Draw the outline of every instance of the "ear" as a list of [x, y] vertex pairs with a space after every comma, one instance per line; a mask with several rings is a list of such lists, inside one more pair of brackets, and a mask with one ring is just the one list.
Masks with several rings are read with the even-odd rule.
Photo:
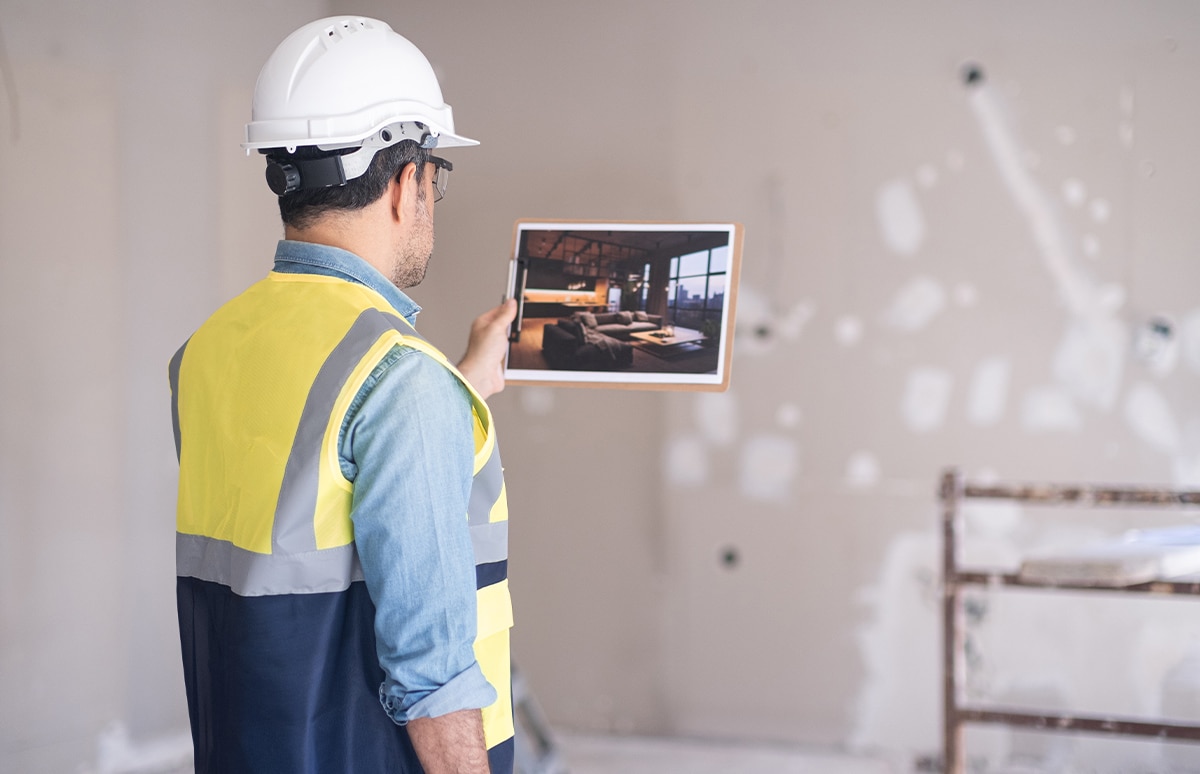
[[417, 166], [413, 163], [409, 163], [390, 181], [389, 186], [385, 195], [389, 197], [392, 218], [399, 225], [408, 225], [415, 216], [418, 191], [418, 186], [415, 176]]

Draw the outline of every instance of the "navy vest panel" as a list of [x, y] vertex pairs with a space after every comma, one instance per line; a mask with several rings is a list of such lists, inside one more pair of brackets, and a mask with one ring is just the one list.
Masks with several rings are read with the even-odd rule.
[[177, 598], [184, 667], [197, 774], [375, 774], [419, 774], [423, 772], [404, 728], [393, 723], [380, 706], [377, 690], [384, 677], [377, 659], [373, 626], [375, 610], [363, 582], [355, 582], [344, 592], [250, 597], [239, 597], [224, 585], [181, 576], [177, 580]]

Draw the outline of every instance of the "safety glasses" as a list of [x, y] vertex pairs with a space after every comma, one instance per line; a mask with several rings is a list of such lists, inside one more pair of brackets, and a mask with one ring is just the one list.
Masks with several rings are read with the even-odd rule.
[[442, 158], [430, 155], [427, 160], [435, 166], [433, 181], [434, 195], [434, 203], [438, 202], [444, 197], [447, 185], [449, 174], [453, 168], [452, 163]]

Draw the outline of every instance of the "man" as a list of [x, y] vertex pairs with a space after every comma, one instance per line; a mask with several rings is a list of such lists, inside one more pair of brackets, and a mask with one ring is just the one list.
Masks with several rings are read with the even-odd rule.
[[456, 369], [411, 326], [419, 309], [402, 291], [422, 281], [433, 246], [433, 213], [452, 165], [429, 150], [478, 143], [455, 134], [451, 110], [424, 55], [382, 21], [339, 16], [305, 25], [280, 44], [259, 75], [246, 147], [266, 154], [268, 183], [277, 196], [285, 230], [271, 274], [217, 311], [173, 357], [170, 370], [180, 477], [177, 522], [177, 604], [197, 772], [358, 772], [512, 772], [513, 730], [508, 653], [507, 508], [492, 418], [483, 398], [503, 388], [502, 359], [515, 305], [510, 301], [475, 320], [465, 358]]

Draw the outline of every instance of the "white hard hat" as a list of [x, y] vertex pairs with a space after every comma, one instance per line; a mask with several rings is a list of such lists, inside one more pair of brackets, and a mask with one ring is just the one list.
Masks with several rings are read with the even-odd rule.
[[315, 146], [323, 150], [362, 147], [362, 151], [341, 156], [347, 180], [363, 174], [377, 149], [410, 138], [427, 148], [478, 145], [477, 141], [455, 134], [451, 107], [444, 102], [437, 78], [427, 59], [409, 40], [394, 32], [386, 22], [358, 16], [337, 16], [311, 22], [292, 33], [275, 50], [260, 72], [254, 95], [251, 121], [245, 126], [246, 140], [241, 146], [247, 150], [286, 149], [289, 153], [302, 146]]

